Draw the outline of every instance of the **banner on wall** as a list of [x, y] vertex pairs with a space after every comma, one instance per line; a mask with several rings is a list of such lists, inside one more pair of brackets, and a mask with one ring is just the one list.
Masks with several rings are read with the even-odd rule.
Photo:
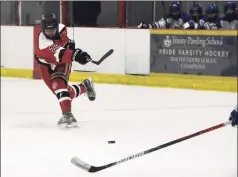
[[193, 35], [159, 34], [151, 34], [151, 61], [150, 61], [152, 73], [165, 73], [188, 74], [206, 75], [215, 76], [237, 76], [237, 57], [238, 51], [237, 36], [223, 36]]

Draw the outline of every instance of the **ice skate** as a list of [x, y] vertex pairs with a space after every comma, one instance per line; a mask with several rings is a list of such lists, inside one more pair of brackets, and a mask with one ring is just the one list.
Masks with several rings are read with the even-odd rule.
[[88, 98], [90, 101], [94, 101], [96, 97], [96, 93], [94, 88], [93, 81], [91, 77], [87, 78], [89, 79], [84, 80], [81, 84], [83, 84], [85, 86], [85, 90]]
[[77, 125], [77, 121], [71, 112], [70, 112], [63, 114], [63, 115], [57, 124], [58, 124], [59, 127], [64, 128], [69, 128], [76, 127]]

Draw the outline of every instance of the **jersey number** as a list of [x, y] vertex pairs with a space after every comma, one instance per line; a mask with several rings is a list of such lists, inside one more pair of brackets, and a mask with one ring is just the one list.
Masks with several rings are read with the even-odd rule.
[[53, 45], [49, 47], [50, 51], [54, 52], [54, 54], [56, 50], [60, 48], [60, 46], [56, 44], [53, 44]]

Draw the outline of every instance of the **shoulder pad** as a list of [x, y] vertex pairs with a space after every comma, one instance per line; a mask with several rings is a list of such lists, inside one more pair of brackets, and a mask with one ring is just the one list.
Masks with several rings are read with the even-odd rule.
[[59, 33], [60, 33], [67, 27], [65, 25], [60, 23], [59, 26]]
[[220, 16], [219, 18], [218, 16], [215, 20], [215, 22], [220, 22], [221, 20]]
[[227, 17], [225, 16], [221, 18], [221, 20], [226, 21], [227, 21]]
[[186, 22], [190, 21], [191, 19], [191, 18], [188, 14], [184, 13], [182, 17], [183, 21]]
[[205, 16], [200, 20], [203, 20], [205, 22], [209, 21], [208, 20], [206, 16]]

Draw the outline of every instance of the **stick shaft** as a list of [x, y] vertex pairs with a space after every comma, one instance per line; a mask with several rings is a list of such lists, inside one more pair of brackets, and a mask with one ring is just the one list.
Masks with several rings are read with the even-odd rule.
[[115, 163], [111, 163], [107, 168], [112, 166], [120, 164], [128, 161], [145, 155], [153, 152], [164, 148], [181, 142], [195, 137], [201, 135], [215, 130], [223, 127], [230, 124], [230, 122], [225, 122], [227, 123], [222, 123], [211, 127], [189, 135], [183, 137], [172, 141], [161, 145], [154, 148], [149, 149], [145, 151], [132, 155], [120, 160]]
[[211, 127], [200, 131], [183, 137], [169, 142], [161, 145], [154, 148], [149, 149], [145, 151], [138, 153], [123, 159], [119, 161], [117, 161], [117, 164], [125, 162], [129, 160], [131, 160], [137, 157], [139, 157], [155, 151], [178, 143], [195, 137], [215, 130], [223, 127], [230, 124], [230, 122], [225, 122], [227, 123], [222, 123]]

